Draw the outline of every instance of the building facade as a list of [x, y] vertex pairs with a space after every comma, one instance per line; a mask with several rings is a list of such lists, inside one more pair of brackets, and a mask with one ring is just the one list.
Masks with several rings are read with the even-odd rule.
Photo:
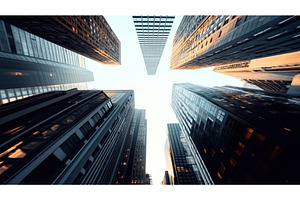
[[210, 15], [208, 16], [184, 16], [173, 41], [170, 69], [196, 69], [206, 67], [210, 67], [239, 62], [291, 52], [299, 51], [299, 45], [300, 39], [299, 28], [300, 20], [299, 16], [229, 16], [225, 15], [217, 16]]
[[83, 57], [71, 51], [61, 47], [39, 37], [29, 33], [10, 24], [0, 20], [0, 80], [0, 105], [6, 103], [27, 97], [32, 95], [55, 90], [67, 90], [75, 87], [79, 89], [86, 89], [86, 81], [94, 81], [93, 73], [85, 68], [85, 62]]
[[171, 183], [169, 177], [168, 171], [165, 171], [163, 179], [161, 183], [161, 185], [171, 185]]
[[175, 16], [133, 16], [133, 19], [137, 34], [137, 35], [143, 56], [147, 71], [147, 75], [155, 75], [159, 64], [160, 60], [162, 54], [170, 31], [174, 20]]
[[121, 52], [120, 42], [115, 34], [103, 16], [0, 16], [1, 19], [35, 35], [68, 49], [84, 56], [104, 64], [117, 65], [121, 64]]
[[300, 174], [296, 166], [300, 164], [299, 153], [299, 130], [298, 121], [300, 114], [300, 102], [292, 96], [282, 93], [251, 89], [232, 87], [219, 87], [209, 88], [186, 83], [187, 84], [174, 84], [172, 98], [172, 107], [179, 121], [181, 127], [189, 145], [202, 178], [205, 184], [299, 184], [300, 180]]
[[125, 139], [130, 127], [134, 114], [134, 92], [130, 90], [110, 91], [88, 90], [82, 91], [75, 89], [65, 91], [54, 91], [37, 95], [6, 104], [0, 106], [0, 123], [1, 128], [0, 141], [0, 180], [1, 184], [113, 184], [115, 175], [117, 172], [125, 143]]
[[297, 77], [296, 75], [300, 74], [300, 51], [295, 52], [283, 54], [261, 58], [235, 63], [224, 65], [219, 66], [214, 68], [214, 72], [216, 72], [231, 76], [242, 80], [253, 85], [255, 85], [262, 89], [266, 90], [275, 91], [288, 92], [292, 94], [289, 90], [290, 88], [296, 86], [292, 84], [293, 79]]
[[135, 109], [133, 120], [131, 124], [129, 132], [127, 136], [125, 144], [121, 158], [118, 171], [115, 178], [115, 184], [150, 184], [150, 183], [146, 176], [146, 159], [147, 127], [147, 123], [145, 110], [141, 110]]
[[201, 177], [190, 150], [186, 142], [186, 140], [178, 123], [174, 123], [172, 124], [167, 124], [168, 130], [168, 136], [165, 149], [166, 153], [166, 162], [168, 170], [165, 176], [169, 176], [164, 178], [165, 182], [173, 185], [192, 184], [201, 184], [202, 182]]

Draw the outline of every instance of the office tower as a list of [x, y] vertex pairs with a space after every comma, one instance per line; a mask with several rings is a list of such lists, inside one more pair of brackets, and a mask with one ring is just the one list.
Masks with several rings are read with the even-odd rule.
[[121, 52], [120, 42], [115, 34], [103, 16], [0, 16], [0, 19], [4, 20], [22, 29], [49, 41], [89, 58], [104, 64], [117, 65], [121, 63]]
[[0, 105], [6, 103], [20, 99], [32, 95], [54, 90], [64, 90], [76, 87], [80, 89], [86, 89], [86, 81], [93, 81], [93, 73], [85, 68], [84, 58], [73, 52], [61, 47], [41, 38], [0, 20], [0, 88]]
[[74, 89], [66, 91], [54, 91], [37, 95], [6, 104], [0, 106], [0, 124], [1, 128], [0, 141], [0, 184], [111, 184], [117, 171], [122, 149], [134, 114], [134, 92], [130, 90], [111, 91], [89, 90], [82, 91]]
[[163, 179], [161, 183], [161, 185], [171, 185], [169, 177], [168, 171], [165, 171], [165, 173]]
[[[195, 69], [216, 66], [250, 60], [258, 58], [299, 51], [299, 45], [300, 39], [299, 30], [300, 20], [299, 16], [226, 16], [224, 15], [220, 16], [208, 15], [203, 20], [203, 16], [184, 16], [173, 41], [170, 69]], [[189, 24], [190, 22], [195, 24]]]
[[[289, 53], [266, 57], [235, 63], [224, 65], [219, 66], [214, 68], [214, 72], [216, 72], [231, 76], [242, 80], [253, 85], [255, 85], [264, 90], [277, 91], [286, 92], [290, 94], [294, 93], [292, 90], [295, 88], [296, 84], [292, 85], [292, 81], [297, 79], [296, 75], [300, 74], [300, 51]], [[300, 90], [297, 92], [300, 93]]]
[[163, 52], [164, 48], [166, 42], [174, 20], [175, 16], [133, 16], [134, 23], [142, 52], [148, 75], [155, 75], [158, 67], [161, 56]]
[[115, 178], [115, 184], [151, 184], [146, 178], [146, 147], [147, 125], [147, 120], [145, 119], [146, 115], [145, 110], [141, 110], [135, 109], [133, 120], [128, 134], [126, 139], [124, 148], [120, 160], [118, 171]]
[[299, 127], [298, 123], [300, 114], [300, 101], [284, 93], [234, 87], [219, 87], [209, 88], [186, 83], [173, 85], [172, 107], [178, 119], [200, 172], [202, 178], [205, 184], [291, 184], [300, 184], [300, 174], [298, 168], [300, 162], [299, 153]]
[[178, 123], [171, 124], [167, 124], [168, 130], [168, 136], [165, 149], [166, 153], [166, 157], [168, 172], [164, 174], [170, 176], [165, 178], [167, 183], [169, 179], [170, 184], [174, 185], [189, 184], [202, 184], [201, 178], [193, 157], [189, 148], [186, 142], [186, 140]]

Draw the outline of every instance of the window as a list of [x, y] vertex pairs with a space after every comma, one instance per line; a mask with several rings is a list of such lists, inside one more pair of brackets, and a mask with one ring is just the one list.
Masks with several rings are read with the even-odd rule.
[[218, 133], [219, 133], [220, 129], [220, 125], [219, 124], [215, 122], [214, 127], [215, 132]]
[[217, 115], [217, 119], [222, 122], [224, 118], [225, 114], [226, 113], [221, 110], [220, 109]]
[[240, 157], [241, 155], [243, 150], [245, 146], [245, 145], [240, 142], [238, 142], [238, 147], [236, 148], [236, 152]]
[[99, 113], [97, 113], [92, 117], [92, 121], [93, 120], [95, 124], [100, 120], [100, 116]]
[[249, 140], [253, 132], [254, 131], [250, 128], [246, 128], [245, 134], [244, 135], [247, 140]]
[[67, 155], [71, 155], [71, 154], [75, 148], [76, 146], [77, 148], [80, 141], [79, 137], [74, 133], [71, 137], [66, 140], [60, 147], [66, 154]]
[[87, 136], [90, 131], [91, 131], [92, 127], [89, 122], [86, 122], [80, 129], [80, 130], [84, 136]]

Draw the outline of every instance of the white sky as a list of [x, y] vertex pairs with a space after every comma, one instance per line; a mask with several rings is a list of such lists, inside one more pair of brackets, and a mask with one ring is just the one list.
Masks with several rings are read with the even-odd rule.
[[171, 101], [172, 87], [173, 83], [189, 82], [205, 86], [210, 86], [231, 85], [242, 86], [243, 82], [237, 79], [217, 73], [213, 72], [211, 68], [207, 68], [195, 70], [169, 70], [172, 45], [173, 39], [178, 26], [181, 20], [182, 16], [176, 16], [157, 70], [156, 75], [147, 75], [146, 69], [134, 25], [132, 17], [128, 15], [126, 16], [104, 16], [121, 42], [121, 65], [104, 65], [86, 58], [86, 63], [87, 69], [93, 71], [95, 81], [88, 83], [88, 89], [104, 89], [108, 90], [117, 89], [133, 89], [135, 93], [135, 104], [137, 109], [146, 109], [146, 116], [148, 125], [147, 130], [147, 149], [146, 172], [152, 175], [152, 181], [155, 185], [160, 184], [163, 178], [164, 172], [166, 170], [164, 148], [167, 132], [167, 123], [178, 122], [171, 107]]

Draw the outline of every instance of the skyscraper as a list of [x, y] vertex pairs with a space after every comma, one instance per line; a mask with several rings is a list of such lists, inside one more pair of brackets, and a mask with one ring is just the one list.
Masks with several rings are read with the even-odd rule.
[[102, 92], [104, 91], [93, 90], [79, 91], [75, 89], [67, 91], [55, 91], [37, 95], [0, 106], [0, 123], [1, 129], [0, 138], [0, 182], [3, 184], [109, 184], [114, 183], [114, 178], [119, 166], [119, 162], [126, 137], [130, 128], [134, 113], [134, 93], [130, 90], [110, 91]]
[[191, 184], [202, 184], [201, 178], [193, 157], [187, 144], [184, 136], [179, 125], [180, 124], [167, 124], [168, 130], [168, 136], [165, 149], [166, 153], [166, 158], [168, 170], [165, 174], [166, 177], [164, 179], [166, 183], [171, 182], [169, 183], [174, 185]]
[[93, 81], [93, 73], [85, 68], [84, 58], [75, 53], [50, 42], [16, 27], [6, 22], [0, 20], [0, 80], [0, 105], [6, 103], [20, 99], [32, 95], [54, 90], [64, 90], [76, 87], [80, 89], [86, 89], [86, 81]]
[[124, 148], [120, 160], [119, 168], [115, 178], [115, 184], [149, 184], [146, 179], [146, 151], [147, 121], [145, 118], [145, 110], [139, 110], [135, 109], [133, 120], [128, 134], [126, 139]]
[[54, 43], [77, 53], [104, 64], [119, 65], [121, 62], [121, 52], [120, 42], [115, 34], [103, 16], [0, 16], [0, 18], [22, 29]]
[[219, 16], [210, 15], [208, 16], [184, 16], [173, 41], [170, 69], [195, 69], [234, 63], [270, 56], [298, 51], [300, 50], [299, 44], [300, 40], [299, 29], [300, 20], [299, 16], [229, 16], [225, 15]]
[[174, 84], [173, 88], [172, 107], [178, 119], [200, 172], [202, 178], [205, 184], [223, 184], [227, 183], [238, 184], [300, 184], [300, 174], [298, 168], [300, 162], [299, 155], [300, 148], [298, 144], [299, 138], [299, 131], [298, 121], [300, 114], [300, 101], [284, 93], [233, 87], [219, 87], [209, 88], [186, 83], [187, 84]]
[[296, 84], [292, 85], [292, 81], [297, 79], [296, 75], [300, 74], [300, 51], [295, 52], [260, 58], [242, 62], [223, 65], [214, 68], [214, 71], [220, 73], [234, 77], [242, 80], [253, 85], [255, 85], [262, 89], [266, 90], [287, 92], [290, 94], [299, 95], [300, 91], [296, 94], [291, 90], [296, 86]]
[[175, 16], [133, 16], [134, 23], [139, 41], [144, 59], [148, 75], [155, 75], [158, 67], [161, 56], [163, 52], [164, 48], [166, 42], [174, 20]]

